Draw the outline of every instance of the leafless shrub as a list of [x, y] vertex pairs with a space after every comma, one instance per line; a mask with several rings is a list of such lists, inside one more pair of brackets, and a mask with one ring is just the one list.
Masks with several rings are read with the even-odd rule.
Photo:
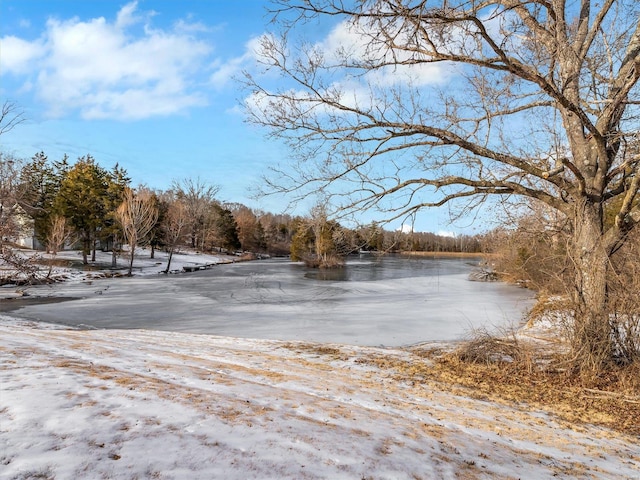
[[344, 266], [345, 262], [344, 258], [342, 256], [329, 254], [324, 256], [316, 256], [314, 255], [306, 256], [303, 260], [306, 266], [312, 268], [339, 268]]
[[59, 215], [54, 215], [50, 221], [50, 228], [46, 237], [46, 246], [48, 251], [55, 255], [63, 247], [65, 243], [71, 239], [73, 232], [66, 218]]
[[573, 266], [569, 260], [567, 254], [568, 233], [565, 225], [560, 219], [554, 218], [552, 223], [537, 211], [529, 215], [513, 220], [516, 224], [514, 229], [499, 229], [487, 235], [483, 242], [485, 251], [492, 254], [490, 261], [492, 267], [502, 280], [524, 286], [548, 294], [567, 294], [567, 287], [574, 275]]
[[[568, 372], [579, 376], [589, 384], [596, 377], [609, 369], [612, 360], [609, 326], [606, 322], [591, 317], [585, 312], [576, 311], [575, 316], [566, 324], [573, 327], [567, 327], [571, 348], [571, 352], [567, 362]], [[603, 331], [607, 331], [607, 335], [603, 335]]]
[[616, 350], [616, 357], [623, 363], [631, 363], [635, 362], [640, 363], [640, 313], [637, 312], [633, 314], [620, 314], [615, 311], [611, 318], [611, 328]]
[[41, 283], [42, 279], [40, 274], [41, 270], [41, 265], [39, 264], [41, 259], [39, 255], [24, 256], [16, 249], [12, 248], [6, 244], [0, 245], [0, 265], [2, 268], [0, 271], [0, 284], [12, 283], [23, 284], [27, 285]]
[[517, 367], [515, 368], [523, 367], [530, 371], [534, 368], [534, 353], [531, 346], [517, 338], [513, 332], [505, 331], [494, 333], [489, 332], [486, 328], [479, 328], [471, 331], [469, 335], [469, 339], [461, 344], [452, 354], [456, 358], [462, 362], [476, 364], [500, 364]]
[[609, 325], [613, 342], [614, 355], [622, 364], [640, 363], [640, 232], [635, 230], [629, 242], [612, 257], [613, 278], [610, 284], [609, 298], [610, 310]]

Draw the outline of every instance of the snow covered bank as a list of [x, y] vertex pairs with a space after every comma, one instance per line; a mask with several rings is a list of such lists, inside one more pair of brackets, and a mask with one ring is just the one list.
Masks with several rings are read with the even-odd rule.
[[411, 351], [229, 338], [143, 330], [67, 330], [0, 317], [0, 478], [113, 479], [151, 478], [228, 479], [330, 479], [565, 478], [640, 478], [639, 440], [600, 428], [585, 426], [575, 430], [540, 412], [470, 399], [432, 382], [409, 384], [398, 382], [393, 371], [376, 365], [369, 360], [383, 356], [425, 362]]
[[[112, 252], [96, 251], [96, 261], [82, 266], [82, 253], [77, 250], [64, 250], [54, 255], [32, 250], [17, 250], [18, 254], [24, 258], [31, 258], [38, 267], [39, 271], [36, 277], [41, 280], [48, 278], [54, 281], [80, 281], [95, 278], [126, 274], [128, 267], [128, 253], [117, 257], [116, 268], [112, 268]], [[234, 262], [239, 258], [233, 255], [219, 254], [204, 254], [193, 251], [179, 252], [173, 254], [169, 273], [179, 273], [187, 271], [194, 271], [201, 267]], [[133, 276], [162, 274], [166, 269], [169, 256], [165, 251], [156, 250], [153, 259], [149, 248], [136, 248]], [[19, 287], [17, 292], [11, 289], [12, 285], [5, 285], [0, 290], [0, 299], [14, 298], [21, 295], [25, 288], [24, 286]], [[0, 262], [0, 277], [13, 278], [20, 280], [23, 276]]]

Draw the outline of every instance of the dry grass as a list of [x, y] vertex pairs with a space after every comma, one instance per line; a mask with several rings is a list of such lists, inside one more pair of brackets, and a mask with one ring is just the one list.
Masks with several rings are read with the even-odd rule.
[[311, 256], [306, 256], [303, 260], [306, 266], [310, 268], [314, 268], [329, 269], [340, 268], [344, 267], [345, 263], [345, 259], [341, 256], [335, 255], [329, 255], [325, 257]]
[[483, 335], [476, 338], [450, 353], [433, 357], [434, 363], [428, 374], [428, 378], [468, 388], [472, 396], [514, 403], [523, 403], [549, 411], [572, 423], [592, 423], [640, 437], [640, 362], [613, 368], [600, 376], [592, 378], [586, 383], [584, 377], [569, 374], [563, 367], [566, 359], [561, 355], [551, 353], [547, 350], [529, 343]]
[[[484, 333], [454, 350], [428, 349], [411, 349], [412, 355], [406, 358], [382, 353], [359, 356], [353, 360], [357, 363], [371, 365], [381, 370], [380, 374], [388, 373], [396, 381], [412, 385], [429, 384], [431, 387], [474, 398], [546, 411], [577, 428], [582, 424], [597, 424], [628, 435], [640, 436], [640, 361], [614, 370], [586, 385], [581, 377], [569, 375], [566, 369], [562, 369], [563, 356], [551, 353], [547, 349], [511, 338], [495, 338]], [[318, 346], [305, 348], [297, 344], [295, 349], [344, 360], [344, 352]]]
[[535, 354], [529, 346], [518, 339], [515, 335], [505, 332], [498, 336], [490, 333], [485, 329], [477, 329], [472, 332], [469, 340], [463, 343], [453, 354], [464, 363], [491, 365], [492, 364], [500, 364], [507, 369], [511, 367], [518, 368], [525, 368], [530, 371], [535, 368]]
[[331, 357], [331, 360], [339, 360], [346, 361], [349, 357], [343, 351], [338, 348], [327, 345], [308, 343], [287, 343], [282, 346], [298, 353], [306, 352], [305, 353], [317, 354], [318, 356]]

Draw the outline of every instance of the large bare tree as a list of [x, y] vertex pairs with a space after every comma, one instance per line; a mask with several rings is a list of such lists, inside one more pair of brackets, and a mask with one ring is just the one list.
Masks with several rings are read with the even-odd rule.
[[[639, 150], [640, 4], [635, 0], [275, 0], [273, 9], [277, 34], [263, 36], [260, 54], [266, 68], [280, 74], [279, 84], [270, 89], [271, 75], [246, 75], [252, 94], [247, 100], [249, 118], [289, 144], [298, 161], [279, 169], [280, 174], [268, 185], [273, 191], [296, 192], [301, 196], [323, 190], [340, 210], [380, 209], [388, 219], [407, 217], [426, 207], [450, 204], [469, 209], [494, 196], [503, 200], [523, 196], [545, 204], [562, 213], [572, 224], [570, 253], [575, 272], [572, 295], [577, 312], [575, 355], [600, 365], [615, 358], [607, 312], [607, 277], [612, 253], [622, 245], [639, 222], [640, 155]], [[326, 28], [327, 22], [336, 22], [329, 36], [320, 43], [298, 38], [311, 26]], [[615, 223], [608, 229], [603, 224], [603, 209], [615, 206]]]

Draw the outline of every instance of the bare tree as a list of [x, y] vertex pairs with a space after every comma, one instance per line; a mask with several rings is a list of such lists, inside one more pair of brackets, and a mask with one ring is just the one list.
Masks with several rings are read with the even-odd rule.
[[50, 227], [47, 233], [46, 244], [47, 251], [56, 256], [58, 252], [71, 237], [73, 232], [68, 223], [66, 218], [60, 215], [53, 215], [50, 220]]
[[26, 206], [23, 184], [20, 174], [22, 167], [22, 161], [10, 155], [5, 155], [0, 151], [0, 284], [6, 281], [30, 284], [40, 282], [40, 267], [38, 263], [40, 259], [38, 255], [23, 255], [13, 244], [30, 231], [33, 224], [32, 219], [27, 215], [23, 207]]
[[23, 161], [11, 155], [7, 155], [0, 152], [0, 249], [6, 250], [8, 248], [8, 242], [15, 242], [25, 235], [33, 232], [33, 219], [29, 216], [25, 210], [28, 206], [23, 180], [21, 173], [23, 165]]
[[313, 233], [315, 249], [315, 255], [320, 265], [329, 265], [329, 256], [334, 253], [334, 246], [333, 242], [334, 238], [332, 225], [329, 221], [325, 202], [319, 201], [311, 209], [307, 222]]
[[15, 102], [7, 100], [3, 104], [0, 113], [0, 135], [7, 133], [26, 120], [24, 113]]
[[344, 266], [343, 257], [355, 248], [347, 237], [346, 233], [337, 222], [329, 219], [324, 201], [319, 199], [311, 209], [308, 216], [298, 219], [296, 231], [291, 246], [291, 257], [295, 260], [303, 260], [308, 266], [324, 268], [332, 268]]
[[123, 201], [116, 211], [116, 217], [121, 226], [124, 237], [130, 248], [130, 258], [128, 270], [128, 275], [131, 276], [133, 265], [135, 249], [141, 240], [149, 233], [156, 223], [158, 214], [156, 206], [151, 192], [145, 189], [139, 189], [137, 193], [130, 189], [126, 188]]
[[175, 199], [169, 203], [169, 205], [164, 220], [164, 241], [169, 255], [166, 269], [164, 271], [165, 275], [169, 273], [173, 255], [188, 227], [190, 222], [187, 209], [183, 201]]
[[264, 230], [261, 224], [253, 210], [241, 204], [231, 204], [227, 206], [232, 212], [237, 225], [237, 231], [242, 250], [254, 252], [262, 251], [266, 248], [264, 234]]
[[4, 249], [5, 243], [10, 240], [15, 240], [20, 233], [21, 227], [17, 214], [20, 208], [20, 203], [22, 199], [20, 178], [21, 162], [10, 155], [8, 156], [0, 152], [0, 249]]
[[49, 269], [46, 278], [50, 278], [55, 264], [55, 258], [58, 252], [73, 235], [73, 230], [69, 225], [66, 218], [60, 215], [53, 215], [50, 219], [50, 226], [47, 232], [46, 239], [46, 245], [47, 253], [50, 253], [52, 256], [49, 261]]
[[204, 243], [209, 235], [209, 231], [213, 226], [212, 205], [216, 202], [215, 197], [219, 191], [220, 187], [215, 185], [208, 184], [199, 178], [195, 179], [188, 178], [183, 180], [173, 182], [172, 188], [177, 198], [181, 200], [186, 208], [190, 223], [192, 248], [204, 248]]
[[[24, 205], [24, 191], [20, 174], [22, 162], [10, 155], [0, 152], [0, 261], [11, 268], [16, 276], [24, 276], [28, 282], [34, 282], [39, 271], [36, 256], [26, 257], [22, 256], [9, 246], [8, 242], [17, 239], [24, 231], [26, 215], [23, 209]], [[15, 102], [6, 100], [0, 110], [0, 137], [25, 121], [24, 113]]]
[[[562, 213], [571, 225], [570, 255], [575, 269], [572, 294], [577, 313], [575, 352], [581, 369], [598, 368], [615, 358], [607, 312], [607, 286], [611, 255], [623, 244], [640, 222], [640, 155], [637, 150], [640, 61], [640, 4], [635, 0], [582, 0], [578, 2], [551, 0], [420, 1], [416, 0], [276, 0], [274, 15], [281, 34], [262, 37], [260, 53], [266, 67], [282, 74], [276, 87], [267, 86], [270, 77], [245, 76], [252, 94], [247, 100], [249, 120], [270, 128], [271, 134], [287, 141], [299, 161], [277, 170], [281, 174], [267, 184], [270, 191], [298, 193], [298, 197], [323, 190], [339, 209], [350, 211], [377, 208], [389, 219], [409, 217], [424, 208], [452, 204], [465, 211], [493, 196], [504, 199], [520, 196], [532, 198]], [[296, 30], [319, 18], [339, 20], [331, 36], [320, 44], [296, 43]], [[621, 199], [611, 227], [603, 224], [603, 206]]]

